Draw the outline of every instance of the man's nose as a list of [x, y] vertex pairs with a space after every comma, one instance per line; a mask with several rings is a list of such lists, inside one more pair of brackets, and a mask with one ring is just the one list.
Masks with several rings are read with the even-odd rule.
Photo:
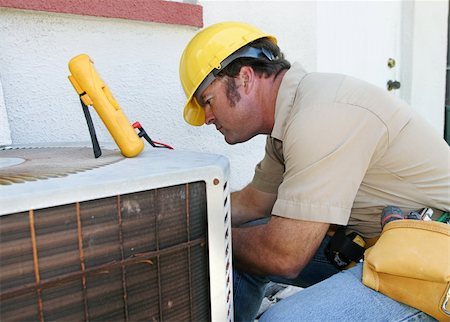
[[215, 120], [215, 118], [211, 108], [208, 106], [206, 106], [205, 109], [205, 124], [208, 125], [213, 124]]

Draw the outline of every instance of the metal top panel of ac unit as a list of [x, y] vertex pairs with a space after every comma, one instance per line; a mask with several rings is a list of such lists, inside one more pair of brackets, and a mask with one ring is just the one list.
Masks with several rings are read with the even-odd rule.
[[97, 199], [116, 195], [198, 181], [205, 181], [207, 185], [224, 185], [229, 176], [229, 161], [225, 156], [195, 152], [148, 148], [136, 157], [132, 158], [124, 158], [118, 150], [103, 150], [103, 154], [100, 158], [95, 159], [90, 148], [86, 147], [63, 146], [56, 147], [13, 147], [0, 149], [0, 215], [54, 206], [81, 201]]

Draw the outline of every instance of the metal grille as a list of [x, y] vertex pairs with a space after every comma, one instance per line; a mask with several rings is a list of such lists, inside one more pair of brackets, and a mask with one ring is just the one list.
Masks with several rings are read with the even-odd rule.
[[204, 182], [192, 183], [49, 208], [7, 215], [0, 217], [0, 317], [2, 321], [49, 320], [116, 320], [132, 321], [137, 320], [160, 321], [207, 321], [211, 319], [210, 302], [207, 233], [206, 187]]

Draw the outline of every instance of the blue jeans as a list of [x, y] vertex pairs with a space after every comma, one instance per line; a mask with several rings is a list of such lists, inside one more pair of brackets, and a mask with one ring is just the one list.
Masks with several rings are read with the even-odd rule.
[[263, 277], [241, 272], [234, 270], [234, 308], [236, 322], [247, 321], [254, 321], [262, 301], [267, 283], [271, 280], [288, 284], [292, 284], [307, 288], [277, 303], [262, 315], [260, 322], [320, 321], [436, 321], [431, 317], [418, 310], [395, 301], [363, 285], [361, 281], [362, 275], [362, 264], [341, 272], [328, 262], [324, 254], [324, 249], [330, 238], [326, 237], [314, 257], [297, 278], [293, 280], [271, 277]]

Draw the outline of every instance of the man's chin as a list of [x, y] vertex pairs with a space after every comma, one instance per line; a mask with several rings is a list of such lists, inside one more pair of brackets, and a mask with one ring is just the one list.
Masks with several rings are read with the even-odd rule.
[[247, 139], [243, 139], [231, 138], [224, 135], [224, 139], [229, 145], [233, 145], [245, 142], [249, 140], [249, 138]]
[[[230, 132], [224, 132], [220, 131], [224, 137], [224, 139], [228, 144], [232, 145], [245, 142], [251, 139], [255, 136], [258, 134], [248, 134], [240, 133], [241, 135], [229, 135]], [[233, 132], [231, 132], [231, 134], [235, 133]]]
[[239, 142], [231, 140], [232, 139], [226, 139], [228, 138], [224, 136], [224, 139], [226, 142], [227, 143], [230, 145], [233, 145], [239, 143]]
[[231, 145], [233, 145], [239, 143], [235, 138], [228, 136], [223, 133], [222, 132], [225, 142]]

